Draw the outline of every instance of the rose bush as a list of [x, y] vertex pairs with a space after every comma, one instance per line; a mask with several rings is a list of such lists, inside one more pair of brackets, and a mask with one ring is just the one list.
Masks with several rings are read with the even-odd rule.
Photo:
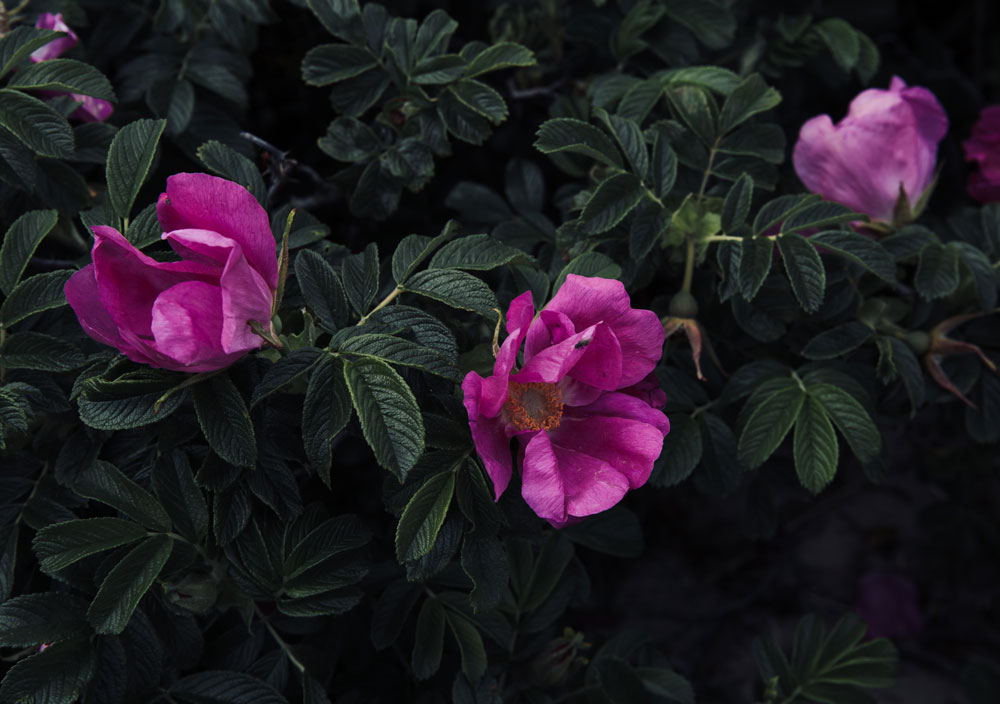
[[[49, 29], [56, 31], [64, 32], [68, 35], [52, 41], [30, 54], [31, 61], [37, 63], [57, 58], [77, 45], [78, 41], [77, 35], [63, 20], [62, 13], [54, 13], [46, 12], [41, 14], [35, 24], [36, 28]], [[105, 121], [113, 112], [114, 108], [110, 102], [92, 96], [74, 93], [69, 93], [70, 97], [82, 104], [69, 116], [82, 122]], [[47, 95], [54, 96], [61, 95], [57, 92], [46, 91]]]
[[[519, 439], [522, 495], [534, 512], [557, 527], [575, 519], [600, 512], [618, 503], [628, 490], [641, 487], [648, 479], [670, 427], [666, 415], [652, 404], [663, 403], [647, 380], [661, 355], [664, 337], [662, 325], [653, 311], [633, 309], [622, 282], [571, 274], [536, 319], [531, 291], [514, 298], [507, 313], [507, 337], [499, 350], [492, 375], [485, 378], [473, 371], [466, 376], [462, 385], [473, 438], [499, 499], [513, 476], [509, 439]], [[514, 371], [523, 342], [523, 364]]]
[[276, 249], [266, 212], [247, 190], [227, 180], [205, 174], [188, 173], [171, 176], [157, 204], [157, 216], [164, 231], [162, 237], [182, 260], [162, 263], [142, 253], [112, 227], [94, 226], [93, 263], [79, 270], [65, 285], [66, 296], [86, 332], [94, 339], [116, 348], [134, 361], [176, 371], [203, 372], [223, 368], [264, 343], [264, 339], [250, 328], [254, 322], [273, 335], [271, 316], [278, 283]]
[[924, 200], [934, 177], [938, 144], [947, 132], [948, 120], [943, 109], [931, 91], [919, 86], [908, 86], [899, 76], [894, 76], [888, 90], [870, 89], [861, 92], [851, 101], [847, 116], [835, 125], [829, 115], [816, 116], [802, 125], [792, 156], [795, 171], [808, 190], [870, 216], [873, 220], [890, 223], [894, 220], [900, 198], [906, 198], [907, 210]]
[[969, 138], [963, 142], [966, 159], [977, 166], [968, 179], [968, 191], [971, 197], [982, 203], [1000, 202], [1000, 105], [992, 105], [982, 110]]

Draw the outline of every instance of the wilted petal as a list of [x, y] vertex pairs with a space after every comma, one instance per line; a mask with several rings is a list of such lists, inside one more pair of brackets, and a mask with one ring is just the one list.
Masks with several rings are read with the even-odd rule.
[[181, 229], [200, 229], [214, 231], [238, 243], [253, 268], [257, 270], [272, 290], [277, 288], [277, 268], [276, 243], [271, 231], [267, 214], [254, 197], [244, 188], [228, 180], [202, 173], [183, 173], [168, 177], [166, 193], [161, 195], [157, 205], [157, 212], [160, 223], [165, 232]]

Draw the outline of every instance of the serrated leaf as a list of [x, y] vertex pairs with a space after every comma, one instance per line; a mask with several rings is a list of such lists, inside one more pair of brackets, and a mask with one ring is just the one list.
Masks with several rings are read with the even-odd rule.
[[73, 490], [81, 496], [99, 501], [118, 510], [129, 518], [145, 526], [151, 531], [170, 532], [172, 523], [168, 514], [155, 498], [133, 480], [127, 477], [113, 465], [104, 461], [97, 461], [78, 477], [73, 485]]
[[832, 359], [850, 352], [871, 339], [874, 332], [871, 328], [859, 322], [852, 321], [827, 330], [814, 337], [803, 349], [801, 353], [804, 358], [815, 360]]
[[41, 241], [52, 229], [58, 221], [58, 212], [54, 210], [36, 210], [26, 212], [15, 220], [7, 230], [0, 248], [0, 291], [9, 296], [17, 285], [31, 257]]
[[825, 227], [860, 220], [865, 220], [864, 216], [855, 212], [850, 208], [834, 202], [820, 201], [794, 210], [781, 224], [782, 233]]
[[488, 662], [482, 638], [478, 630], [469, 620], [453, 611], [446, 611], [446, 619], [459, 647], [462, 671], [467, 679], [473, 684], [477, 684], [486, 671]]
[[92, 676], [95, 665], [96, 655], [86, 638], [78, 638], [53, 644], [44, 650], [16, 662], [6, 674], [0, 687], [0, 701], [21, 704], [72, 704], [79, 701], [79, 695]]
[[820, 202], [820, 197], [812, 194], [800, 194], [798, 195], [788, 195], [780, 196], [765, 203], [760, 209], [753, 222], [752, 231], [756, 235], [770, 234], [766, 232], [780, 223], [797, 211], [807, 207], [812, 204]]
[[[650, 164], [649, 153], [647, 149], [644, 136], [638, 124], [631, 120], [618, 115], [608, 115], [601, 110], [599, 114], [616, 140], [632, 169], [633, 173], [641, 179], [646, 179]], [[660, 165], [660, 168], [669, 168], [669, 166]], [[658, 180], [664, 180], [661, 175]], [[666, 155], [661, 153], [661, 158]]]
[[33, 276], [21, 282], [7, 297], [0, 308], [0, 321], [4, 327], [8, 327], [34, 314], [66, 305], [66, 298], [63, 290], [66, 283], [75, 271], [72, 270], [58, 270]]
[[732, 233], [744, 224], [748, 216], [752, 199], [754, 183], [752, 178], [749, 174], [743, 173], [732, 186], [724, 199], [720, 219], [721, 230], [726, 233]]
[[252, 161], [235, 150], [216, 140], [211, 140], [201, 145], [197, 151], [197, 156], [210, 171], [224, 178], [234, 182], [248, 190], [262, 206], [266, 206], [267, 192], [266, 187], [259, 171]]
[[980, 306], [983, 311], [991, 310], [996, 307], [998, 282], [996, 273], [988, 257], [979, 248], [964, 242], [956, 242], [952, 245], [957, 248], [962, 262], [971, 275], [975, 284], [978, 297], [980, 301]]
[[8, 130], [27, 147], [40, 155], [60, 159], [72, 158], [75, 148], [75, 142], [73, 132], [67, 120], [58, 112], [41, 100], [15, 90], [5, 88], [0, 90], [0, 125]]
[[248, 410], [241, 394], [227, 375], [221, 374], [196, 384], [191, 392], [199, 424], [211, 449], [225, 461], [240, 467], [251, 467], [256, 463], [257, 451], [255, 434]]
[[455, 484], [454, 472], [446, 471], [433, 476], [420, 487], [407, 504], [397, 526], [395, 541], [397, 559], [402, 562], [416, 560], [430, 552], [434, 545], [451, 503]]
[[582, 276], [616, 279], [620, 278], [622, 274], [621, 268], [606, 255], [599, 252], [587, 252], [572, 259], [561, 271], [552, 288], [554, 295], [565, 281], [569, 274], [576, 274]]
[[324, 86], [343, 81], [357, 76], [377, 66], [378, 58], [366, 48], [343, 44], [321, 44], [310, 49], [303, 58], [301, 68], [303, 80], [312, 86]]
[[371, 637], [373, 646], [378, 650], [383, 650], [395, 642], [416, 602], [422, 593], [419, 587], [404, 580], [391, 582], [379, 598], [374, 607], [371, 626]]
[[820, 402], [859, 460], [866, 462], [879, 455], [882, 442], [880, 433], [865, 408], [851, 394], [839, 387], [826, 383], [808, 384], [808, 391], [811, 397]]
[[433, 256], [428, 266], [432, 269], [490, 270], [517, 260], [530, 260], [529, 256], [521, 250], [498, 241], [488, 234], [475, 234], [464, 236], [445, 245]]
[[53, 592], [19, 595], [0, 604], [0, 647], [9, 648], [25, 648], [81, 636], [86, 638], [90, 629], [83, 616], [80, 602], [63, 593]]
[[960, 281], [959, 272], [959, 256], [958, 251], [955, 247], [936, 244], [930, 244], [920, 252], [917, 269], [914, 278], [914, 285], [922, 297], [928, 300], [932, 300], [944, 297], [955, 291]]
[[585, 233], [594, 234], [605, 232], [621, 222], [643, 197], [643, 189], [640, 180], [632, 173], [619, 173], [601, 182], [585, 206], [580, 216], [581, 228]]
[[153, 584], [170, 555], [174, 540], [168, 535], [157, 535], [147, 539], [133, 548], [112, 568], [103, 581], [87, 612], [88, 619], [98, 634], [119, 634], [125, 629], [139, 601]]
[[39, 558], [41, 569], [49, 573], [57, 571], [89, 555], [129, 543], [146, 536], [146, 530], [134, 522], [116, 518], [103, 517], [99, 518], [81, 519], [46, 526], [39, 530], [33, 542], [34, 549]]
[[464, 75], [468, 78], [474, 77], [483, 73], [499, 70], [506, 68], [532, 66], [536, 64], [536, 60], [532, 51], [519, 44], [511, 42], [502, 42], [488, 47], [471, 59], [465, 69]]
[[896, 282], [896, 272], [895, 261], [892, 256], [880, 243], [857, 233], [840, 230], [832, 230], [811, 235], [810, 240], [814, 245], [821, 246], [863, 267], [885, 281], [892, 283]]
[[668, 194], [673, 187], [676, 180], [678, 159], [667, 135], [658, 131], [653, 144], [649, 173], [649, 181], [655, 195], [661, 199]]
[[342, 265], [343, 286], [348, 299], [354, 309], [359, 315], [363, 315], [367, 310], [378, 288], [379, 280], [379, 263], [378, 246], [373, 242], [368, 244], [363, 252], [345, 258]]
[[331, 357], [325, 357], [315, 368], [310, 379], [303, 406], [302, 434], [307, 456], [325, 483], [330, 486], [330, 470], [332, 459], [331, 441], [346, 425], [351, 415], [351, 405], [349, 392], [341, 374], [341, 362]]
[[433, 238], [414, 234], [409, 235], [402, 240], [393, 253], [392, 262], [392, 269], [394, 280], [398, 283], [404, 283], [420, 264], [440, 246], [455, 236], [458, 232], [458, 223], [452, 219], [445, 225], [440, 234]]
[[311, 531], [295, 544], [283, 562], [282, 571], [286, 579], [291, 580], [319, 564], [340, 553], [363, 546], [371, 539], [371, 533], [356, 516], [345, 515], [326, 520]]
[[420, 457], [424, 448], [424, 429], [419, 407], [409, 387], [393, 369], [383, 362], [374, 359], [362, 358], [344, 362], [344, 374], [364, 436], [375, 455], [377, 462], [402, 480]]
[[463, 570], [472, 582], [474, 586], [469, 596], [474, 612], [485, 612], [491, 610], [499, 603], [508, 581], [506, 557], [499, 539], [493, 536], [482, 536], [475, 530], [467, 533], [463, 541], [461, 557], [461, 562]]
[[294, 263], [295, 275], [309, 308], [316, 314], [322, 326], [330, 332], [334, 332], [346, 321], [348, 313], [348, 302], [339, 277], [333, 267], [319, 254], [310, 250], [302, 250], [296, 256]]
[[543, 544], [531, 571], [519, 596], [519, 606], [522, 613], [532, 612], [544, 603], [557, 587], [563, 574], [574, 555], [573, 546], [566, 537], [554, 531]]
[[893, 337], [888, 338], [892, 350], [893, 358], [895, 365], [911, 403], [911, 410], [910, 417], [914, 416], [918, 408], [922, 406], [925, 400], [926, 390], [923, 368], [919, 360], [911, 348], [904, 342]]
[[665, 94], [674, 112], [679, 118], [698, 138], [705, 145], [713, 145], [719, 136], [717, 124], [717, 105], [709, 92], [697, 86], [692, 85], [680, 88], [666, 88]]
[[406, 339], [386, 334], [373, 333], [356, 335], [348, 339], [338, 348], [343, 352], [374, 357], [393, 363], [413, 367], [456, 381], [460, 380], [458, 369], [455, 365], [437, 351]]
[[114, 102], [116, 98], [110, 82], [99, 70], [84, 62], [62, 58], [53, 58], [32, 65], [16, 73], [7, 86], [13, 88], [67, 92], [85, 95], [108, 101]]
[[773, 254], [774, 243], [770, 238], [759, 237], [757, 238], [746, 238], [740, 243], [741, 249], [739, 280], [741, 294], [746, 301], [753, 300], [770, 271]]
[[775, 89], [767, 85], [759, 74], [754, 73], [746, 77], [727, 97], [721, 108], [719, 118], [719, 133], [725, 134], [751, 117], [759, 113], [776, 107], [781, 101], [781, 94]]
[[597, 160], [608, 166], [623, 168], [623, 162], [617, 149], [608, 137], [599, 129], [583, 121], [571, 118], [554, 118], [542, 124], [537, 133], [534, 147], [543, 153], [549, 154], [565, 152], [579, 153]]
[[118, 430], [139, 427], [164, 419], [176, 410], [189, 397], [186, 389], [168, 393], [177, 383], [176, 377], [118, 382], [89, 381], [83, 388], [77, 400], [81, 420], [91, 427], [103, 430]]
[[196, 544], [200, 543], [207, 535], [209, 520], [208, 507], [203, 494], [196, 484], [187, 455], [180, 451], [176, 450], [158, 457], [152, 472], [152, 484], [157, 497], [168, 514], [177, 531], [188, 540]]
[[822, 304], [825, 293], [826, 276], [822, 261], [814, 247], [802, 236], [792, 233], [786, 233], [777, 238], [778, 247], [781, 254], [786, 272], [791, 283], [794, 294], [804, 310], [810, 313], [816, 312]]
[[280, 359], [266, 371], [260, 381], [254, 389], [250, 402], [251, 408], [264, 399], [305, 376], [320, 359], [320, 350], [310, 347], [306, 347], [294, 350]]
[[428, 679], [439, 669], [442, 652], [446, 618], [444, 609], [439, 600], [435, 598], [429, 598], [424, 601], [418, 616], [416, 630], [416, 638], [411, 660], [411, 665], [414, 677], [418, 680]]
[[[287, 700], [269, 684], [248, 674], [228, 671], [203, 671], [180, 678], [169, 687], [170, 696], [186, 704], [288, 704]], [[316, 4], [324, 0], [310, 0], [310, 4]]]
[[80, 367], [86, 362], [86, 358], [76, 346], [59, 338], [35, 332], [26, 331], [9, 335], [0, 348], [0, 359], [8, 369], [24, 369], [54, 372], [69, 371]]
[[702, 436], [698, 423], [688, 415], [677, 413], [670, 416], [670, 432], [665, 436], [661, 453], [654, 465], [653, 473], [650, 478], [650, 483], [657, 487], [667, 487], [676, 485], [685, 480], [694, 470], [701, 460], [703, 448]]
[[20, 25], [12, 28], [0, 38], [0, 78], [12, 70], [32, 53], [43, 46], [61, 37], [66, 36], [64, 32], [57, 32], [47, 29], [32, 27], [25, 25]]
[[779, 446], [798, 416], [806, 395], [804, 390], [793, 380], [788, 379], [785, 388], [775, 392], [758, 402], [748, 419], [740, 435], [738, 449], [740, 460], [751, 468], [759, 467]]
[[107, 193], [108, 201], [114, 213], [124, 220], [128, 219], [134, 202], [149, 172], [160, 138], [166, 126], [166, 120], [140, 119], [122, 127], [115, 136], [109, 149], [106, 171], [108, 189]]
[[500, 123], [508, 117], [508, 108], [502, 96], [495, 90], [484, 83], [465, 78], [449, 86], [448, 90], [467, 107], [486, 118], [495, 125]]
[[461, 271], [450, 269], [429, 269], [417, 273], [410, 277], [402, 288], [405, 291], [429, 297], [452, 307], [477, 313], [490, 320], [495, 320], [497, 315], [495, 311], [499, 306], [493, 293], [486, 284], [476, 277]]
[[811, 396], [807, 396], [796, 421], [793, 439], [793, 453], [796, 472], [803, 486], [814, 494], [822, 490], [833, 478], [836, 472], [838, 460], [838, 445], [832, 424], [822, 404]]

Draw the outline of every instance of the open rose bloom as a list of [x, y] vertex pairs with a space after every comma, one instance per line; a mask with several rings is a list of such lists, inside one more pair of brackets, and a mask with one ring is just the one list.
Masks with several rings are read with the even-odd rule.
[[[78, 37], [63, 20], [61, 13], [54, 13], [45, 12], [40, 15], [35, 26], [39, 28], [65, 32], [67, 36], [56, 39], [33, 52], [30, 56], [32, 62], [37, 63], [56, 58], [77, 45]], [[72, 98], [82, 104], [69, 117], [85, 122], [104, 121], [113, 113], [113, 106], [108, 101], [90, 96], [79, 94], [69, 94]], [[62, 95], [58, 92], [46, 91], [44, 95], [53, 96]]]
[[983, 109], [969, 139], [963, 142], [966, 159], [977, 164], [978, 169], [970, 174], [967, 186], [970, 196], [981, 203], [1000, 202], [1000, 104]]
[[[518, 438], [523, 497], [534, 512], [558, 528], [577, 518], [601, 512], [618, 503], [627, 491], [646, 483], [670, 426], [667, 417], [660, 409], [666, 398], [650, 376], [662, 353], [664, 334], [660, 321], [653, 311], [633, 309], [621, 281], [571, 275], [536, 319], [530, 291], [515, 298], [508, 309], [506, 326], [508, 335], [498, 353], [492, 376], [485, 378], [471, 371], [462, 383], [473, 439], [499, 498], [512, 478], [511, 438]], [[523, 342], [523, 364], [515, 370]]]
[[875, 221], [892, 222], [901, 193], [905, 193], [908, 203], [915, 207], [934, 180], [938, 144], [947, 132], [948, 122], [942, 106], [927, 88], [916, 86], [908, 87], [900, 77], [893, 77], [888, 90], [870, 89], [863, 91], [852, 100], [847, 116], [835, 125], [829, 115], [815, 116], [803, 125], [793, 152], [793, 163], [797, 174], [808, 190], [870, 216]]
[[226, 367], [265, 341], [250, 328], [253, 321], [272, 335], [272, 308], [278, 283], [276, 247], [266, 212], [246, 189], [230, 181], [204, 174], [188, 173], [171, 176], [157, 204], [157, 215], [166, 240], [182, 260], [162, 262], [143, 254], [112, 227], [94, 226], [93, 263], [76, 272], [65, 285], [66, 297], [90, 337], [116, 348], [134, 361], [169, 370], [192, 372], [211, 371]]

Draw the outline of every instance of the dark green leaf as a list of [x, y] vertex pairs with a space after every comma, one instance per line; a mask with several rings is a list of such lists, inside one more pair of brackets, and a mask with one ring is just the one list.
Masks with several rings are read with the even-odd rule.
[[209, 520], [208, 507], [203, 494], [197, 486], [186, 454], [177, 450], [158, 457], [152, 472], [152, 484], [157, 497], [168, 514], [178, 533], [197, 545], [204, 539], [207, 533]]
[[826, 281], [825, 269], [816, 249], [802, 236], [792, 233], [787, 233], [777, 238], [778, 247], [795, 296], [804, 310], [810, 313], [816, 312], [822, 304], [825, 293]]
[[410, 389], [399, 375], [385, 363], [371, 358], [362, 358], [344, 362], [344, 375], [366, 440], [372, 448], [378, 463], [402, 480], [420, 457], [424, 448], [424, 430], [419, 406]]
[[127, 477], [113, 465], [104, 461], [97, 461], [79, 475], [72, 489], [81, 496], [99, 501], [118, 510], [129, 518], [143, 525], [152, 531], [167, 532], [171, 531], [171, 518], [155, 498], [133, 480]]
[[392, 258], [392, 269], [394, 280], [398, 283], [404, 283], [420, 264], [438, 248], [457, 234], [458, 230], [458, 223], [452, 220], [445, 225], [440, 234], [433, 238], [412, 234], [404, 238], [397, 247]]
[[837, 468], [838, 458], [838, 445], [832, 424], [822, 404], [811, 396], [807, 396], [796, 421], [793, 442], [794, 459], [796, 472], [803, 486], [814, 494], [822, 490], [833, 478]]
[[444, 608], [436, 598], [428, 598], [424, 602], [419, 613], [416, 630], [415, 643], [411, 660], [411, 665], [414, 677], [418, 680], [428, 679], [439, 670], [442, 652], [446, 618]]
[[985, 311], [991, 310], [996, 307], [997, 299], [997, 289], [998, 283], [996, 273], [988, 257], [981, 251], [972, 245], [962, 242], [957, 242], [953, 245], [958, 248], [962, 262], [971, 274], [976, 287], [981, 309]]
[[477, 529], [466, 533], [462, 546], [461, 561], [463, 569], [475, 587], [470, 594], [470, 602], [475, 612], [491, 611], [499, 602], [508, 581], [506, 557], [499, 539], [493, 536], [482, 536]]
[[608, 166], [622, 168], [623, 164], [618, 150], [607, 136], [599, 129], [583, 121], [571, 118], [557, 118], [549, 120], [542, 124], [537, 133], [537, 138], [534, 144], [535, 148], [546, 154], [560, 153], [566, 151], [585, 155], [597, 160]]
[[54, 58], [34, 64], [16, 73], [8, 85], [12, 88], [66, 92], [85, 95], [112, 102], [116, 100], [110, 81], [97, 69], [86, 63], [72, 59]]
[[62, 32], [57, 32], [47, 29], [31, 27], [26, 25], [22, 25], [14, 27], [0, 38], [0, 77], [4, 76], [36, 50], [66, 34]]
[[103, 430], [117, 430], [139, 427], [164, 419], [177, 409], [188, 397], [187, 389], [171, 392], [177, 381], [176, 377], [118, 382], [88, 381], [77, 400], [82, 421], [91, 427]]
[[92, 676], [96, 661], [95, 652], [86, 639], [76, 639], [54, 643], [43, 651], [20, 660], [7, 672], [0, 687], [0, 701], [21, 704], [72, 704], [78, 701], [80, 693]]
[[111, 144], [109, 151], [106, 172], [108, 187], [108, 202], [115, 214], [124, 220], [128, 219], [134, 202], [149, 172], [161, 136], [166, 125], [166, 120], [141, 119], [128, 124], [119, 130]]
[[196, 414], [206, 440], [213, 451], [226, 461], [237, 466], [251, 467], [256, 463], [257, 449], [253, 425], [250, 419], [248, 410], [242, 396], [228, 376], [224, 374], [219, 374], [194, 386], [192, 393]]
[[573, 542], [599, 552], [622, 558], [638, 558], [643, 552], [643, 533], [637, 517], [633, 512], [620, 505], [586, 518], [583, 522], [567, 526], [562, 530], [562, 534]]
[[59, 372], [73, 370], [83, 365], [87, 359], [74, 345], [59, 338], [35, 332], [20, 332], [8, 336], [0, 349], [0, 361], [9, 369], [28, 369], [42, 371]]
[[557, 292], [570, 273], [582, 276], [618, 279], [622, 273], [620, 267], [607, 256], [599, 252], [587, 252], [574, 258], [562, 269], [553, 286], [553, 295]]
[[476, 684], [485, 673], [488, 663], [487, 657], [481, 635], [476, 627], [465, 617], [453, 611], [446, 611], [446, 619], [459, 647], [460, 652], [462, 672], [471, 683]]
[[393, 644], [398, 637], [414, 605], [421, 595], [423, 591], [416, 585], [401, 580], [390, 583], [378, 600], [375, 605], [372, 617], [371, 631], [372, 643], [377, 650], [382, 650]]
[[74, 136], [69, 124], [63, 116], [41, 100], [15, 90], [7, 89], [0, 89], [0, 125], [8, 130], [24, 144], [39, 155], [65, 159], [72, 157], [75, 149]]
[[453, 472], [447, 471], [435, 475], [426, 481], [408, 502], [398, 523], [395, 540], [397, 558], [402, 562], [415, 560], [427, 554], [433, 547], [450, 505], [454, 491], [455, 477]]
[[173, 539], [167, 535], [158, 535], [149, 538], [133, 548], [112, 568], [103, 581], [87, 612], [88, 619], [98, 634], [119, 634], [125, 629], [139, 601], [152, 585], [169, 557], [173, 546]]
[[542, 605], [555, 589], [574, 554], [574, 550], [571, 543], [561, 534], [553, 532], [542, 546], [529, 577], [520, 596], [519, 604], [522, 613], [530, 612]]
[[654, 465], [653, 473], [650, 478], [650, 483], [657, 487], [667, 487], [676, 485], [685, 480], [694, 470], [701, 460], [703, 448], [702, 436], [698, 423], [688, 415], [678, 413], [670, 415], [670, 431], [664, 439], [663, 450]]
[[723, 203], [720, 224], [723, 233], [732, 233], [744, 224], [748, 215], [752, 199], [754, 185], [753, 180], [748, 174], [744, 173], [737, 180], [729, 190]]
[[8, 327], [36, 313], [66, 305], [66, 298], [63, 290], [66, 283], [74, 272], [70, 270], [58, 270], [33, 276], [20, 283], [7, 297], [0, 308], [0, 321], [4, 327]]
[[[692, 31], [703, 44], [712, 49], [723, 49], [731, 43], [736, 31], [736, 20], [729, 6], [720, 4], [712, 0], [670, 0], [665, 5], [667, 15]], [[709, 67], [695, 67], [701, 69]]]
[[511, 42], [503, 42], [493, 45], [476, 55], [468, 64], [464, 72], [467, 78], [474, 77], [483, 73], [514, 67], [532, 66], [536, 64], [536, 60], [532, 52], [524, 46]]
[[[238, 672], [220, 671], [203, 671], [179, 679], [172, 684], [169, 689], [170, 696], [186, 704], [288, 704], [287, 699], [270, 685], [250, 675]], [[310, 4], [315, 5], [326, 0], [310, 0]]]
[[865, 408], [851, 394], [839, 387], [826, 383], [808, 384], [808, 394], [820, 402], [859, 460], [866, 462], [877, 456], [881, 448], [881, 435]]
[[662, 132], [658, 131], [653, 144], [649, 176], [649, 181], [655, 195], [662, 199], [673, 188], [677, 173], [677, 156], [671, 145], [669, 137]]
[[725, 134], [751, 117], [759, 113], [776, 107], [781, 101], [781, 95], [776, 89], [769, 87], [759, 74], [754, 73], [746, 77], [727, 97], [721, 109], [719, 117], [719, 132]]
[[659, 697], [663, 697], [679, 704], [695, 704], [694, 692], [690, 683], [672, 670], [666, 668], [652, 667], [636, 667], [633, 672], [638, 675], [647, 691]]
[[840, 230], [834, 230], [819, 233], [810, 237], [810, 241], [815, 245], [823, 247], [863, 267], [885, 281], [894, 283], [896, 279], [895, 260], [878, 242], [857, 233]]
[[318, 254], [310, 250], [302, 250], [296, 256], [294, 264], [295, 275], [309, 308], [316, 314], [322, 326], [330, 332], [334, 332], [347, 321], [348, 309], [347, 299], [336, 271]]
[[250, 403], [251, 408], [265, 398], [304, 377], [320, 359], [320, 350], [310, 347], [306, 347], [294, 350], [287, 355], [281, 358], [272, 366], [266, 372], [254, 389]]
[[581, 227], [584, 232], [594, 234], [605, 232], [621, 222], [630, 211], [639, 203], [643, 195], [642, 184], [636, 176], [630, 173], [619, 173], [600, 183], [584, 208], [580, 216]]
[[740, 460], [751, 468], [759, 467], [779, 446], [798, 416], [806, 395], [804, 391], [795, 381], [788, 379], [784, 388], [774, 392], [757, 402], [740, 434], [738, 449]]
[[201, 145], [197, 151], [197, 156], [205, 165], [208, 169], [222, 177], [234, 182], [248, 190], [262, 206], [266, 205], [267, 191], [266, 187], [259, 171], [253, 162], [235, 150], [216, 140], [211, 140]]
[[497, 241], [487, 234], [474, 234], [464, 236], [445, 245], [434, 255], [429, 264], [430, 269], [441, 269], [490, 270], [516, 260], [530, 260], [530, 257], [521, 250]]
[[89, 555], [129, 543], [146, 536], [146, 530], [137, 524], [117, 518], [104, 517], [100, 518], [81, 519], [49, 525], [41, 529], [35, 537], [33, 545], [43, 571], [55, 572]]
[[357, 43], [364, 42], [365, 36], [358, 0], [306, 0], [306, 4], [319, 20], [325, 29], [333, 35], [346, 41]]
[[336, 435], [345, 427], [351, 416], [350, 395], [341, 374], [341, 361], [331, 357], [325, 357], [315, 368], [310, 379], [303, 406], [302, 433], [307, 457], [325, 483], [329, 486], [332, 457], [331, 443]]
[[430, 269], [413, 274], [407, 281], [403, 290], [432, 298], [452, 307], [475, 312], [490, 320], [495, 320], [499, 306], [493, 293], [481, 280], [465, 272], [449, 269]]
[[817, 360], [831, 359], [844, 355], [870, 340], [875, 331], [860, 322], [852, 321], [827, 330], [814, 337], [803, 349], [801, 354], [808, 359]]
[[339, 349], [343, 352], [378, 358], [392, 363], [415, 367], [457, 382], [460, 378], [457, 366], [438, 352], [430, 348], [408, 340], [388, 334], [373, 333], [355, 335], [344, 342]]
[[331, 122], [326, 135], [320, 138], [318, 144], [320, 149], [336, 160], [347, 162], [356, 162], [365, 160], [375, 155], [382, 147], [381, 141], [370, 127], [355, 118], [343, 116]]
[[741, 242], [741, 253], [739, 275], [740, 290], [743, 297], [746, 301], [753, 300], [770, 271], [774, 247], [774, 241], [766, 237], [746, 238]]
[[59, 640], [88, 635], [90, 629], [83, 616], [80, 602], [63, 593], [53, 592], [38, 593], [21, 595], [0, 604], [0, 647], [9, 648], [22, 648], [33, 647]]
[[355, 311], [361, 316], [366, 312], [378, 288], [379, 270], [378, 246], [373, 242], [368, 244], [363, 252], [345, 258], [342, 267], [343, 284], [347, 297]]

